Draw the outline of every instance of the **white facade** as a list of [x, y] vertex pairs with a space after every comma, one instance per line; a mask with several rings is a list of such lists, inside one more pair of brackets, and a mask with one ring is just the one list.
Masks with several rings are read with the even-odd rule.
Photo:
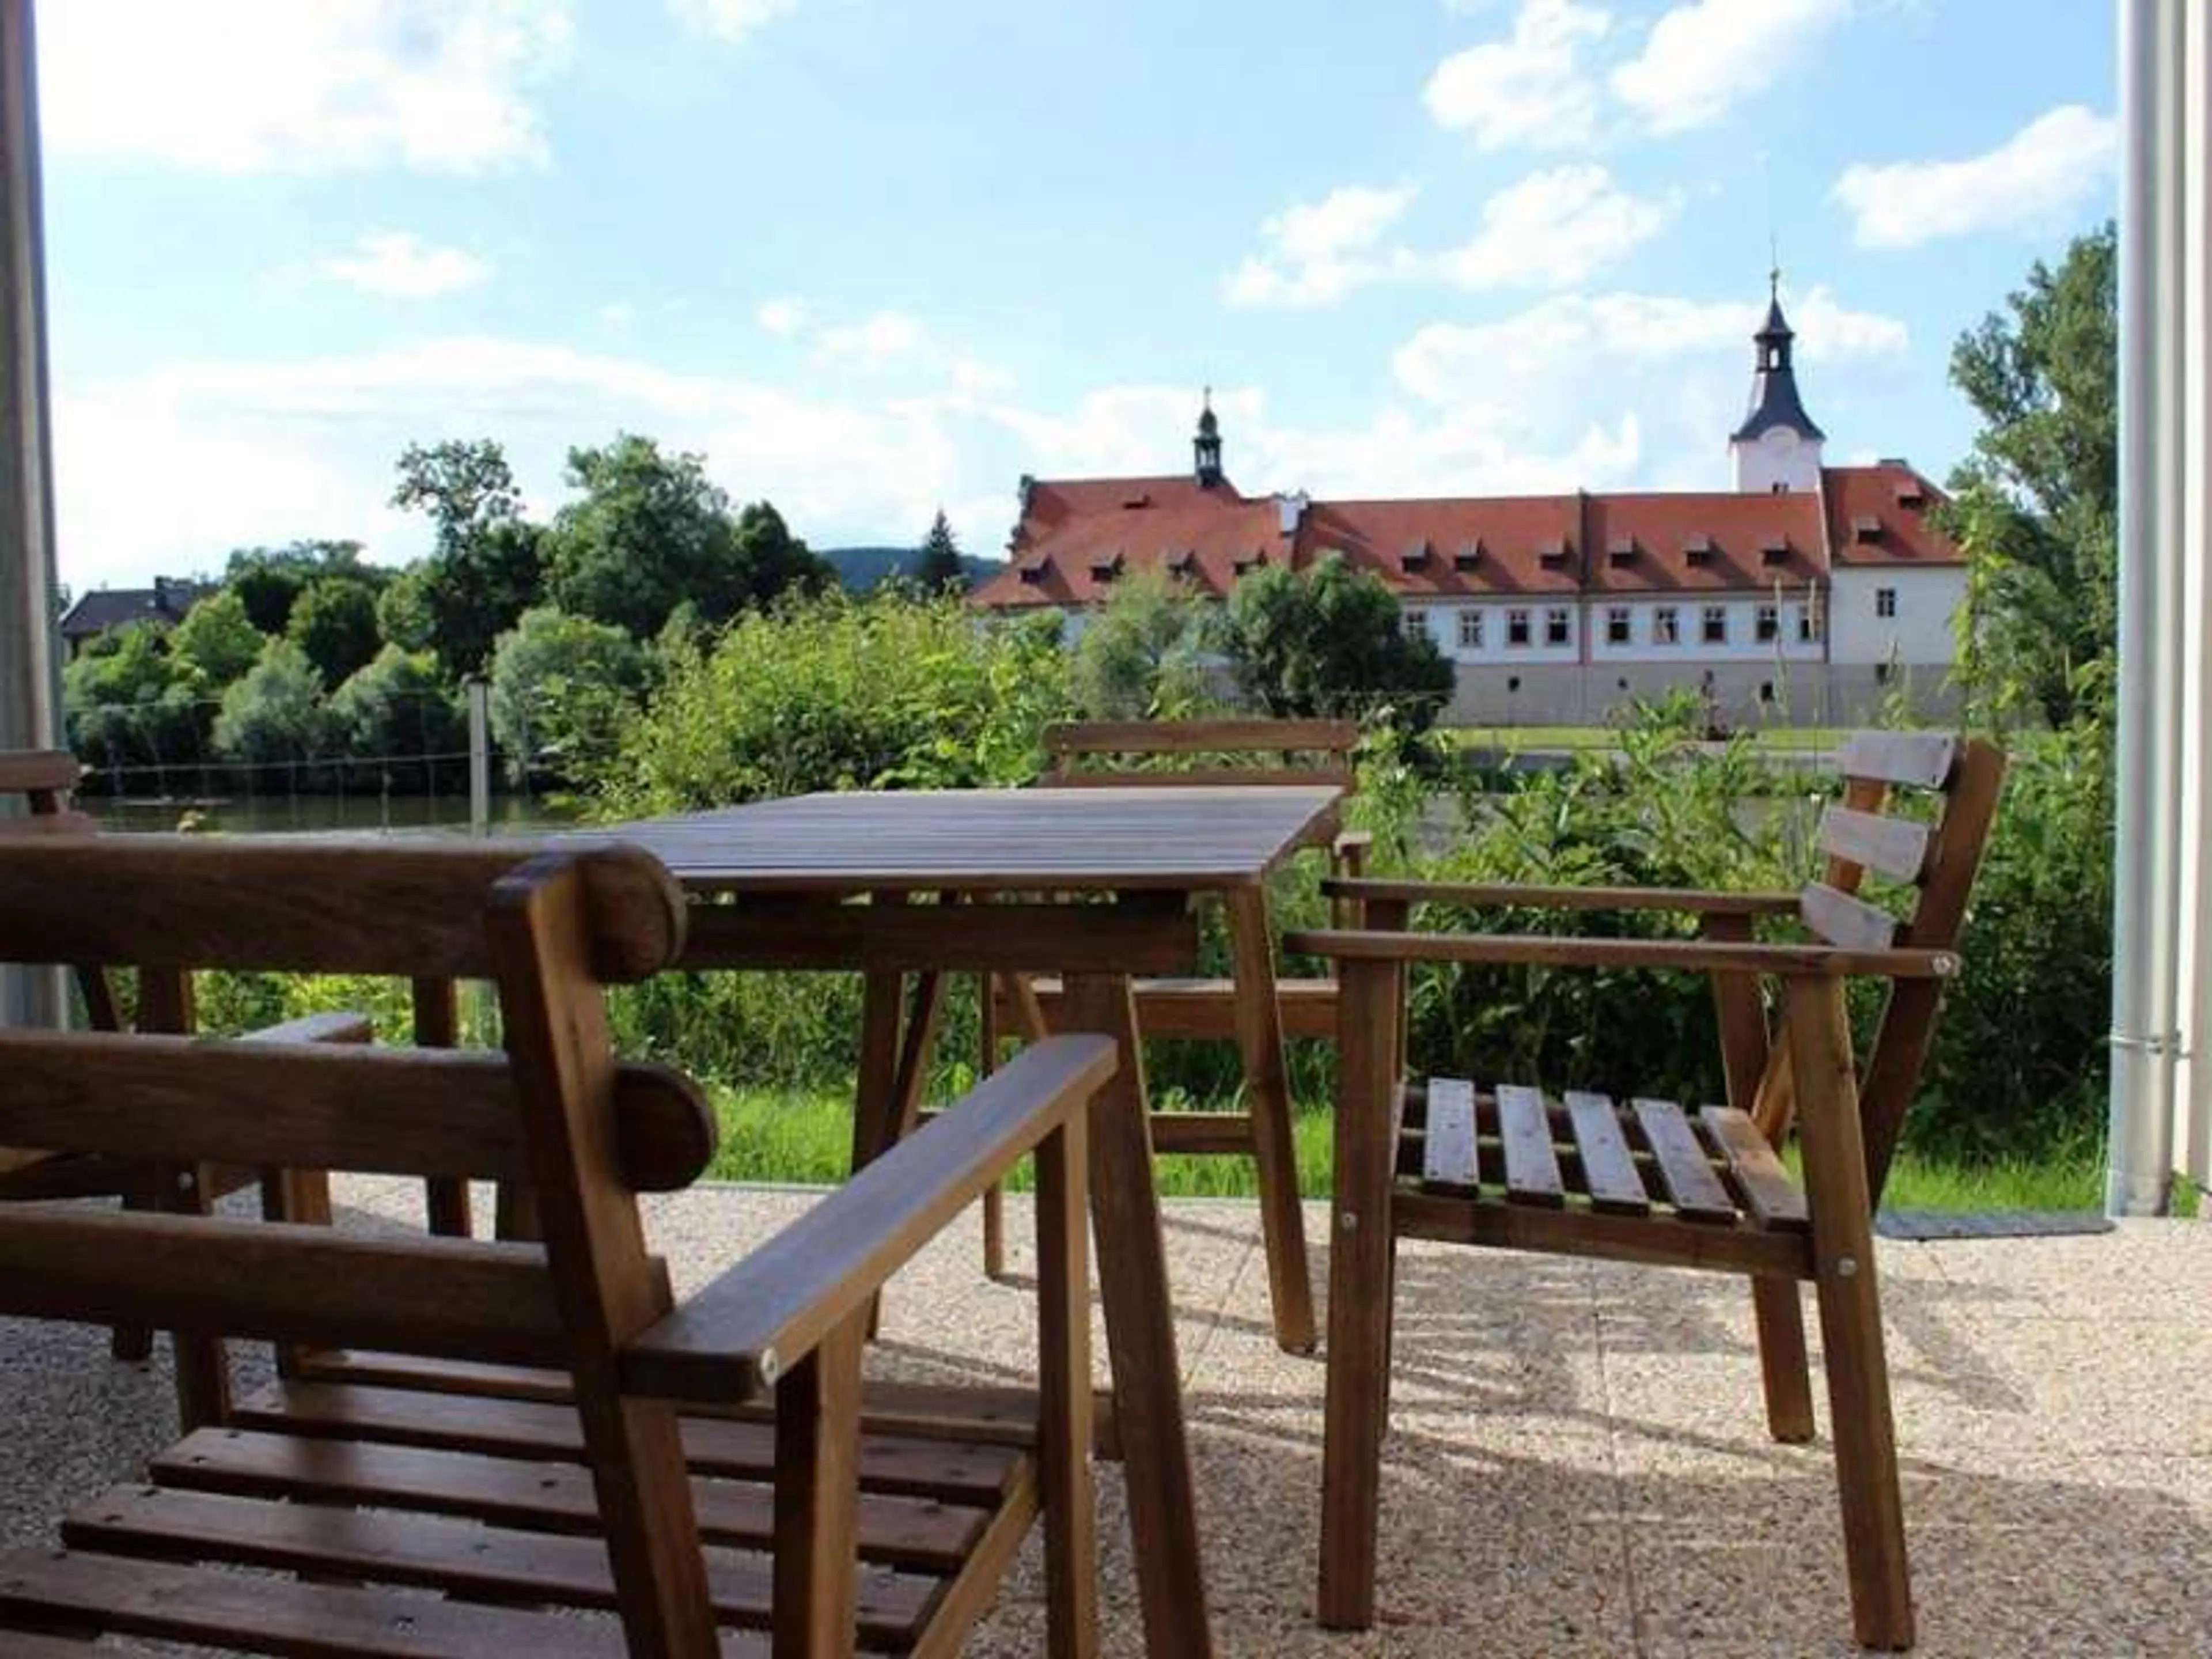
[[1802, 588], [1794, 598], [1691, 593], [1593, 599], [1587, 603], [1592, 662], [1692, 663], [1818, 661], [1824, 658], [1820, 605], [1816, 599], [1808, 607]]
[[1403, 626], [1409, 631], [1425, 630], [1446, 659], [1456, 664], [1498, 665], [1517, 664], [1571, 664], [1580, 661], [1583, 604], [1577, 596], [1529, 597], [1473, 602], [1457, 600], [1427, 603], [1407, 599], [1402, 606]]
[[1819, 490], [1822, 465], [1823, 441], [1819, 435], [1806, 436], [1784, 425], [1771, 428], [1752, 441], [1736, 440], [1730, 443], [1735, 489], [1741, 493], [1813, 492]]
[[1932, 568], [1838, 566], [1831, 574], [1830, 659], [1838, 665], [1865, 665], [1894, 663], [1914, 667], [1948, 666], [1954, 659], [1954, 620], [1966, 595], [1966, 571], [1957, 566]]

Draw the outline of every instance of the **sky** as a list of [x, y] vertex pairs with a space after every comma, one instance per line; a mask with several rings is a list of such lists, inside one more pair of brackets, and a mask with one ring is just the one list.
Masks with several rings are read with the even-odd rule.
[[2114, 36], [2110, 8], [2078, 0], [44, 0], [39, 18], [60, 576], [77, 592], [218, 568], [232, 547], [337, 536], [391, 563], [427, 551], [427, 526], [389, 507], [394, 459], [408, 442], [490, 435], [505, 444], [534, 514], [560, 507], [565, 453], [630, 429], [699, 453], [736, 501], [771, 500], [813, 545], [918, 542], [940, 505], [969, 552], [1003, 551], [1019, 478], [1183, 471], [1201, 387], [1211, 384], [1237, 486], [1344, 496], [1723, 487], [1773, 261], [1798, 341], [1801, 388], [1838, 463], [1901, 454], [1940, 480], [1971, 445], [1974, 422], [1945, 374], [1953, 340], [2115, 205]]

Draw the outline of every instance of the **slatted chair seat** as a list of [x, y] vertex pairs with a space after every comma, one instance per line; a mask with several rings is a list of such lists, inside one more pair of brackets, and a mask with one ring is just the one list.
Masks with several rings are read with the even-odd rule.
[[[1355, 880], [1329, 884], [1333, 896], [1362, 910], [1359, 927], [1292, 936], [1290, 947], [1335, 959], [1342, 981], [1319, 1599], [1324, 1625], [1363, 1629], [1374, 1620], [1381, 1437], [1387, 1427], [1396, 1239], [1410, 1237], [1749, 1275], [1770, 1433], [1784, 1443], [1809, 1440], [1814, 1427], [1799, 1285], [1810, 1282], [1820, 1305], [1855, 1633], [1867, 1647], [1909, 1648], [1915, 1632], [1870, 1222], [1930, 1040], [2004, 771], [1992, 747], [1942, 733], [1864, 734], [1843, 744], [1844, 800], [1824, 814], [1816, 842], [1826, 859], [1820, 877], [1796, 894], [1734, 894]], [[1617, 1081], [1618, 1095], [1405, 1075], [1408, 969], [1418, 963], [1677, 971], [1710, 977], [1729, 1100], [1692, 1109]], [[1652, 939], [1413, 931], [1414, 906], [1462, 910], [1674, 910], [1698, 919], [1699, 937]], [[1844, 988], [1854, 975], [1887, 981], [1887, 1001], [1863, 1074], [1855, 1064]], [[1910, 897], [1901, 919], [1862, 894], [1870, 871]], [[1933, 793], [1934, 819], [1881, 813], [1895, 792]], [[1802, 1185], [1778, 1152], [1795, 1127], [1802, 1146]], [[1761, 918], [1803, 937], [1761, 942], [1753, 929]]]
[[[624, 848], [538, 858], [520, 870], [500, 848], [217, 844], [136, 837], [0, 845], [0, 958], [292, 967], [496, 981], [507, 1052], [472, 1054], [318, 1041], [311, 1028], [219, 1041], [131, 1033], [0, 1032], [0, 1139], [100, 1154], [129, 1142], [164, 1164], [234, 1164], [259, 1172], [264, 1218], [21, 1207], [0, 1216], [0, 1316], [136, 1322], [195, 1333], [215, 1369], [179, 1363], [186, 1431], [132, 1481], [77, 1504], [60, 1520], [58, 1547], [0, 1552], [0, 1654], [46, 1656], [57, 1637], [150, 1638], [254, 1655], [434, 1659], [957, 1654], [1035, 1528], [1043, 1535], [1052, 1659], [1096, 1652], [1084, 1123], [1115, 1057], [1109, 1039], [1076, 1036], [1036, 1046], [680, 1304], [645, 1242], [635, 1195], [689, 1186], [713, 1158], [714, 1118], [688, 1079], [611, 1055], [602, 986], [644, 977], [677, 959], [686, 915], [679, 890], [652, 859]], [[1039, 1362], [1036, 1387], [867, 1384], [860, 1374], [869, 1307], [885, 1279], [1024, 1156], [1038, 1161]], [[526, 1188], [543, 1243], [396, 1235], [333, 1226], [328, 1170]], [[276, 1343], [277, 1381], [234, 1398], [222, 1339]]]

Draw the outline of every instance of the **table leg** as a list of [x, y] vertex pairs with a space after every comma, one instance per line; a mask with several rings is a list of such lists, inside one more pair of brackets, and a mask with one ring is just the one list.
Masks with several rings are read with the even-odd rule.
[[1122, 1063], [1095, 1102], [1090, 1127], [1091, 1186], [1101, 1291], [1143, 1619], [1150, 1654], [1208, 1659], [1212, 1649], [1200, 1555], [1199, 1534], [1159, 1206], [1155, 1187], [1142, 1052], [1129, 980], [1126, 976], [1073, 975], [1066, 977], [1061, 1028], [1111, 1035], [1118, 1044]]
[[1255, 886], [1232, 891], [1225, 897], [1236, 985], [1237, 1022], [1256, 1162], [1261, 1220], [1277, 1341], [1284, 1352], [1310, 1353], [1317, 1346], [1313, 1302], [1298, 1189], [1289, 1087], [1265, 890]]
[[[863, 975], [862, 1024], [854, 1108], [851, 1170], [857, 1173], [894, 1144], [900, 1129], [903, 975], [893, 970], [871, 970]], [[869, 1341], [879, 1334], [881, 1296], [870, 1300], [865, 1328]]]

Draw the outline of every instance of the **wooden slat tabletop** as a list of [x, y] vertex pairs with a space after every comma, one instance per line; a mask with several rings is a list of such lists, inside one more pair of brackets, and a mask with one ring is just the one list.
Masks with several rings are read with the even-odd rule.
[[651, 850], [690, 890], [819, 892], [921, 890], [971, 893], [1133, 890], [1216, 890], [1254, 884], [1291, 852], [1333, 831], [1340, 791], [1334, 787], [1210, 787], [874, 792], [815, 794], [638, 822], [568, 839], [615, 840]]

